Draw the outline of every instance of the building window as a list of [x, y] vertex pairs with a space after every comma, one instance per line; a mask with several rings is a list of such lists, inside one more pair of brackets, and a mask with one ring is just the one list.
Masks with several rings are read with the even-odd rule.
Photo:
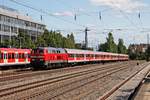
[[2, 31], [1, 25], [2, 26], [0, 23], [0, 31]]
[[10, 32], [10, 26], [4, 25], [4, 32]]
[[11, 27], [11, 32], [13, 33], [17, 33], [17, 28], [15, 27]]
[[2, 15], [0, 15], [0, 22], [2, 19]]

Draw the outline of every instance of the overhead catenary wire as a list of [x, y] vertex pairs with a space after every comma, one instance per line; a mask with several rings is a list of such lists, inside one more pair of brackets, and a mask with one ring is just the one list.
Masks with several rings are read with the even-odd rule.
[[141, 20], [141, 12], [139, 10], [138, 16], [139, 22], [143, 30], [144, 30], [144, 28], [143, 24]]
[[[43, 13], [55, 18], [63, 21], [69, 23], [79, 26], [81, 26], [85, 28], [88, 26], [82, 25], [80, 24], [75, 22], [64, 19], [60, 17], [54, 15], [48, 12], [41, 9], [36, 8], [28, 5], [26, 3], [22, 3], [15, 0], [8, 0], [22, 6], [29, 8], [38, 12]], [[129, 22], [134, 26], [137, 26], [132, 22], [133, 21], [129, 19], [128, 16], [127, 17], [121, 9], [120, 11]], [[110, 9], [103, 9], [105, 10], [101, 10], [101, 12], [109, 10]], [[96, 13], [100, 13], [98, 12], [93, 12]], [[136, 27], [136, 28], [140, 29], [137, 27]], [[69, 7], [71, 7], [70, 5]], [[77, 16], [76, 15], [76, 17], [77, 17]], [[42, 19], [43, 19], [43, 18], [42, 17]], [[75, 19], [76, 19], [76, 18], [75, 17]]]
[[[97, 18], [101, 21], [102, 25], [100, 27], [102, 27], [105, 28], [106, 25], [108, 27], [108, 25], [106, 23], [104, 23], [104, 21], [102, 20], [102, 14], [104, 12], [112, 9], [110, 8], [103, 9], [99, 11], [94, 11], [94, 12], [88, 12], [87, 11], [85, 12], [85, 11], [79, 11], [79, 9], [78, 10], [76, 10], [76, 8], [73, 7], [73, 5], [69, 5], [63, 2], [62, 0], [56, 0], [58, 3], [65, 5], [65, 8], [67, 6], [69, 8], [75, 9], [73, 10], [73, 13], [75, 10], [74, 19], [75, 21], [77, 21], [77, 17], [81, 15], [87, 15], [87, 16], [91, 17], [94, 22], [95, 22], [95, 19], [93, 19], [93, 16], [91, 15], [96, 14]], [[97, 20], [96, 20], [97, 23]], [[76, 12], [77, 11], [77, 12]], [[91, 29], [91, 28], [90, 29]]]
[[[74, 16], [75, 14], [74, 18], [77, 18], [77, 16], [82, 15], [86, 15], [92, 17], [93, 20], [93, 16], [90, 14], [96, 13], [94, 14], [98, 14], [98, 17], [101, 21], [102, 17], [101, 12], [102, 14], [102, 12], [110, 10], [110, 8], [107, 8], [100, 11], [94, 12], [89, 12], [85, 11], [87, 12], [83, 11], [79, 11], [79, 9], [77, 13], [76, 11], [75, 13]], [[63, 0], [58, 0], [60, 1], [57, 0], [58, 4], [59, 3], [63, 4], [69, 8], [73, 8], [74, 10], [75, 12], [76, 10], [72, 5], [68, 5], [65, 3], [61, 1]]]
[[[142, 32], [144, 29], [141, 19], [141, 13], [139, 9], [138, 17], [140, 22], [140, 27], [137, 25], [131, 20], [129, 18], [118, 6], [116, 6], [119, 10], [121, 14], [122, 12], [122, 14], [134, 27], [139, 30], [142, 29], [143, 29]], [[112, 0], [112, 4], [114, 4], [114, 2]]]
[[48, 15], [56, 19], [64, 21], [64, 22], [72, 24], [83, 27], [85, 28], [86, 26], [81, 24], [70, 21], [59, 17], [52, 14], [44, 10], [40, 9], [30, 6], [25, 3], [22, 3], [15, 0], [8, 0], [19, 5], [23, 6], [27, 8], [29, 8], [35, 11]]
[[[137, 29], [139, 29], [139, 27], [131, 20], [130, 19], [118, 6], [116, 6], [120, 12], [131, 24], [132, 25]], [[112, 1], [111, 3], [115, 5], [116, 4]]]

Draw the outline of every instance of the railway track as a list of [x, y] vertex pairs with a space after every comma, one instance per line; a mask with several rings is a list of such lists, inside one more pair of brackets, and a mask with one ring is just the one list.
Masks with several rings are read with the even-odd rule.
[[145, 68], [149, 63], [142, 66], [145, 66], [141, 68], [137, 71], [128, 77], [124, 80], [118, 84], [113, 88], [102, 96], [97, 100], [105, 100], [110, 96], [122, 86], [126, 83], [132, 78]]
[[[110, 64], [102, 65], [96, 64], [80, 66], [73, 67], [67, 68], [57, 69], [45, 71], [35, 72], [28, 73], [15, 75], [1, 77], [0, 83], [1, 89], [2, 89], [6, 88], [4, 87], [9, 88], [13, 86], [16, 86], [24, 84], [27, 84], [31, 82], [38, 81], [43, 79], [53, 77], [54, 75], [54, 77], [59, 75], [63, 75], [67, 73], [80, 72], [80, 71], [89, 70], [99, 67], [104, 67], [114, 65], [117, 63], [112, 63]], [[122, 63], [126, 63], [128, 62], [124, 62]]]
[[[0, 82], [4, 81], [13, 80], [21, 78], [22, 78], [28, 77], [33, 76], [31, 77], [44, 74], [49, 74], [61, 72], [65, 72], [65, 73], [69, 71], [80, 70], [87, 68], [87, 69], [91, 67], [92, 65], [93, 67], [99, 65], [97, 64], [90, 64], [88, 65], [78, 66], [74, 67], [64, 68], [49, 70], [37, 71], [30, 70], [26, 71], [18, 71], [2, 74], [0, 74]], [[114, 63], [109, 63], [112, 64]]]
[[[87, 70], [73, 73], [63, 75], [51, 78], [48, 78], [44, 80], [32, 82], [30, 83], [17, 86], [9, 88], [1, 89], [0, 92], [0, 97], [7, 99], [13, 99], [11, 98], [15, 96], [14, 95], [18, 96], [15, 98], [20, 99], [27, 99], [38, 98], [43, 95], [48, 95], [46, 99], [53, 99], [62, 95], [66, 93], [82, 87], [95, 82], [96, 81], [107, 77], [114, 73], [116, 73], [122, 70], [128, 69], [129, 67], [129, 63], [126, 64], [122, 63], [125, 65], [120, 64], [116, 65], [115, 64], [110, 67], [111, 66], [108, 66], [92, 69]], [[25, 95], [20, 95], [22, 94], [27, 94]], [[39, 90], [41, 91], [36, 91]], [[29, 92], [24, 92], [27, 91]], [[34, 89], [34, 93], [33, 91]], [[90, 93], [89, 91], [88, 93]], [[77, 98], [79, 98], [78, 96]]]

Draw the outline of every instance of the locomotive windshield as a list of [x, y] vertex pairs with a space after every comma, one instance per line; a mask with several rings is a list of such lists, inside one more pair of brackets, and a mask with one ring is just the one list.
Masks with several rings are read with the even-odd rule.
[[37, 49], [33, 49], [32, 52], [32, 53], [37, 54], [43, 54], [44, 53], [44, 49], [40, 48], [35, 48]]

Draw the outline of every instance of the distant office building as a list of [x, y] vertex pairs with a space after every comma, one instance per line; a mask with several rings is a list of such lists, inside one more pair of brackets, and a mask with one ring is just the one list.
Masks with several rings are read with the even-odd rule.
[[147, 44], [132, 44], [129, 46], [129, 50], [133, 53], [145, 53], [148, 46]]
[[42, 34], [43, 34], [45, 27], [46, 26], [42, 24], [34, 21], [29, 16], [21, 15], [17, 10], [3, 6], [0, 5], [0, 42], [1, 42], [5, 39], [9, 39], [11, 40], [12, 38], [17, 36], [19, 32], [22, 32], [29, 35], [32, 40], [35, 41], [37, 37], [38, 36]]

